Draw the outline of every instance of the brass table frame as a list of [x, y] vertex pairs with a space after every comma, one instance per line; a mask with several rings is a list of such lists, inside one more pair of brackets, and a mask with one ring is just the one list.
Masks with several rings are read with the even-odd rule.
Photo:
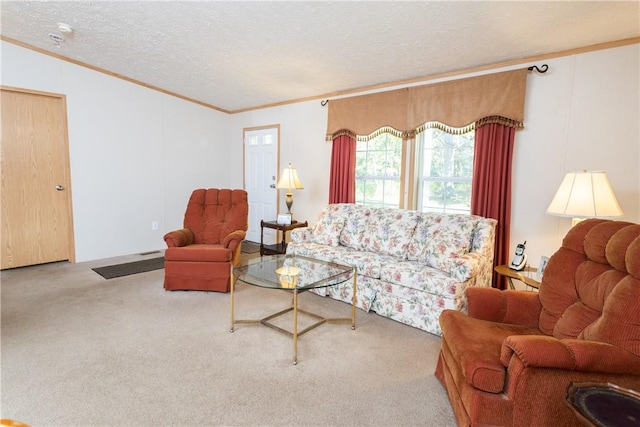
[[[261, 324], [277, 331], [293, 337], [293, 366], [298, 364], [297, 350], [298, 338], [307, 332], [325, 323], [351, 323], [351, 329], [355, 331], [356, 300], [356, 280], [357, 276], [356, 269], [353, 267], [352, 278], [353, 292], [352, 299], [351, 318], [326, 318], [317, 314], [298, 308], [298, 295], [313, 288], [314, 287], [301, 289], [295, 288], [269, 288], [292, 292], [292, 302], [290, 307], [260, 319], [235, 319], [235, 282], [238, 280], [233, 273], [233, 267], [230, 287], [230, 332], [234, 332], [236, 324]], [[293, 331], [289, 331], [278, 326], [269, 321], [273, 319], [290, 312], [293, 311]], [[317, 320], [316, 322], [300, 331], [298, 329], [298, 313], [303, 313]], [[258, 286], [247, 282], [242, 281], [252, 286]]]

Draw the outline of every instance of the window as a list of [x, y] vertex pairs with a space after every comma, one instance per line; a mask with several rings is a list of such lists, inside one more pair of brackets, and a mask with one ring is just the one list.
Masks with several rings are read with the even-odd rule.
[[356, 203], [373, 207], [398, 207], [400, 203], [401, 191], [400, 179], [402, 168], [402, 139], [386, 132], [367, 141], [357, 141], [356, 146]]
[[474, 131], [459, 135], [450, 134], [438, 129], [432, 128], [418, 134], [416, 140], [416, 155], [417, 159], [416, 176], [417, 210], [429, 212], [470, 213], [471, 208], [471, 192], [473, 168], [474, 142]]
[[[414, 177], [408, 177], [414, 184], [414, 202], [408, 207], [426, 212], [463, 213], [469, 214], [471, 209], [471, 188], [473, 172], [474, 139], [475, 133], [471, 131], [460, 135], [451, 134], [436, 128], [428, 128], [416, 135], [416, 142], [415, 158], [409, 161], [415, 165]], [[356, 203], [373, 207], [400, 207], [404, 188], [401, 178], [404, 172], [410, 170], [403, 159], [402, 138], [386, 132], [367, 141], [357, 141], [356, 146]]]

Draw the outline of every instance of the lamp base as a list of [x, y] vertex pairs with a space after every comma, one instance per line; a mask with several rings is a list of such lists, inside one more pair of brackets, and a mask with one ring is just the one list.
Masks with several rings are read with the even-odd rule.
[[[291, 208], [293, 204], [293, 199], [291, 191], [286, 194], [286, 200], [285, 200], [287, 208], [288, 208], [287, 214], [291, 216], [292, 216]], [[293, 222], [293, 216], [292, 218], [292, 224]]]

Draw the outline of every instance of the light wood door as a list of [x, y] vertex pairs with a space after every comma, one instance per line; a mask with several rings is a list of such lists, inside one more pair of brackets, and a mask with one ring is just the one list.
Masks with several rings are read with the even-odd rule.
[[1, 92], [1, 117], [0, 164], [1, 186], [1, 255], [0, 268], [4, 269], [64, 260], [73, 260], [73, 244], [71, 206], [65, 99], [60, 96], [3, 88]]
[[[244, 153], [245, 163], [244, 167], [245, 181], [245, 188], [248, 192], [249, 212], [249, 227], [246, 239], [255, 242], [261, 242], [261, 220], [270, 221], [275, 220], [277, 215], [277, 171], [278, 163], [277, 159], [279, 139], [279, 127], [274, 127], [244, 130]], [[276, 230], [264, 229], [264, 244], [276, 244]]]

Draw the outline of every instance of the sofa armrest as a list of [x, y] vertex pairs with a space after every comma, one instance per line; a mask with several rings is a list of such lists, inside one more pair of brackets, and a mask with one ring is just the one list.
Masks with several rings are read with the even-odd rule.
[[172, 231], [164, 235], [164, 240], [168, 247], [181, 247], [189, 245], [193, 243], [194, 239], [194, 235], [192, 231], [187, 228], [183, 228], [183, 229]]
[[501, 361], [504, 366], [508, 366], [512, 357], [518, 357], [525, 367], [537, 367], [589, 372], [593, 372], [615, 374], [640, 375], [640, 357], [620, 348], [607, 343], [574, 339], [568, 339], [560, 340], [550, 336], [523, 335], [519, 336], [509, 336], [504, 340], [501, 351]]
[[291, 230], [289, 235], [290, 237], [290, 241], [295, 243], [310, 242], [312, 237], [312, 233], [313, 229], [310, 227], [302, 227], [296, 228]]
[[539, 316], [541, 309], [541, 304], [537, 293], [532, 292], [509, 290], [502, 291], [494, 288], [471, 287], [466, 290], [466, 295], [468, 303], [468, 312], [469, 316], [480, 319], [495, 322], [513, 324], [537, 328], [539, 324]]

